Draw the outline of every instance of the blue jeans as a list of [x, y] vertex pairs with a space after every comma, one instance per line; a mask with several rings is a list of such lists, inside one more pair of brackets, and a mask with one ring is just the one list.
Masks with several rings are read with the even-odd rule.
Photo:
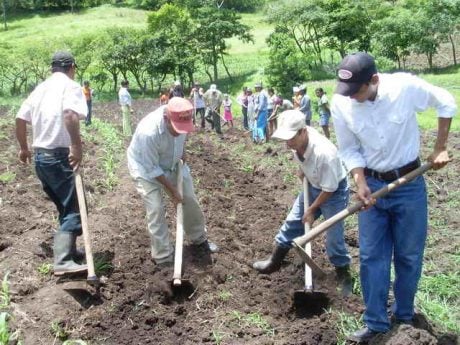
[[[359, 214], [360, 273], [364, 302], [366, 306], [364, 321], [369, 328], [375, 331], [384, 332], [389, 330], [390, 326], [387, 311], [387, 303], [390, 286], [390, 272], [392, 257], [394, 257], [395, 279], [393, 286], [395, 301], [393, 312], [396, 318], [400, 320], [411, 320], [414, 314], [414, 299], [422, 268], [423, 255], [427, 233], [427, 199], [425, 182], [422, 176], [407, 184], [399, 187], [382, 198], [378, 199], [375, 206]], [[366, 178], [369, 187], [373, 192], [385, 186], [388, 183], [371, 177]]]
[[59, 231], [74, 233], [78, 236], [82, 234], [81, 222], [75, 186], [75, 180], [72, 169], [69, 164], [68, 157], [69, 149], [63, 148], [48, 151], [50, 152], [35, 152], [34, 158], [35, 162], [35, 167], [37, 175], [42, 184], [44, 190], [54, 203], [58, 209], [60, 226]]
[[[282, 247], [291, 247], [293, 239], [304, 234], [304, 226], [302, 222], [302, 218], [304, 213], [304, 194], [302, 191], [295, 201], [293, 206], [284, 223], [275, 238], [278, 245]], [[344, 238], [344, 222], [342, 221], [332, 226], [327, 232], [326, 239], [326, 252], [332, 264], [337, 267], [342, 267], [350, 264], [350, 257], [346, 248]], [[315, 220], [322, 214], [326, 220], [330, 218], [347, 207], [349, 196], [349, 191], [346, 177], [339, 184], [338, 188], [328, 200], [321, 205], [315, 216]], [[321, 192], [321, 190], [314, 187], [309, 184], [309, 204], [311, 205]]]

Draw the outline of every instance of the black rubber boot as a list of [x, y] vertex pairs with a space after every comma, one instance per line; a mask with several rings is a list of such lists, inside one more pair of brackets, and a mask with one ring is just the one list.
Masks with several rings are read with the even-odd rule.
[[72, 257], [73, 255], [73, 249], [75, 245], [76, 239], [76, 235], [66, 232], [57, 232], [54, 237], [54, 245], [53, 249], [54, 253], [54, 274], [58, 276], [71, 273], [83, 272], [87, 270], [87, 265], [80, 265], [75, 262]]
[[344, 266], [340, 267], [335, 267], [336, 275], [337, 282], [343, 297], [347, 297], [351, 295], [352, 293], [353, 287], [352, 278], [349, 265]]
[[72, 250], [71, 252], [72, 258], [75, 262], [79, 263], [86, 259], [86, 255], [84, 249], [77, 249], [76, 242], [77, 241], [75, 241], [72, 246]]
[[286, 256], [290, 249], [290, 248], [283, 247], [276, 245], [270, 258], [262, 261], [258, 261], [253, 264], [253, 268], [257, 270], [260, 273], [269, 274], [279, 270], [281, 266], [282, 261]]

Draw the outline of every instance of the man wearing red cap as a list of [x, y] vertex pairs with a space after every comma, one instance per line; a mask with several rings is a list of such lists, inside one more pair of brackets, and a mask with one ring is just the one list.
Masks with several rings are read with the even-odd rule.
[[377, 334], [388, 331], [391, 325], [387, 312], [387, 301], [391, 283], [390, 279], [391, 261], [394, 261], [395, 277], [393, 288], [395, 301], [392, 307], [393, 319], [396, 323], [411, 324], [414, 314], [414, 300], [422, 269], [423, 255], [427, 231], [427, 198], [425, 182], [421, 176], [391, 192], [384, 198], [376, 200], [371, 198], [371, 193], [386, 186], [391, 182], [413, 170], [419, 166], [420, 137], [416, 114], [433, 106], [438, 112], [438, 133], [433, 153], [427, 158], [436, 170], [444, 166], [450, 161], [447, 149], [447, 139], [451, 120], [457, 109], [454, 99], [448, 92], [408, 73], [382, 74], [377, 72], [374, 60], [368, 53], [359, 52], [345, 57], [338, 68], [338, 85], [332, 101], [332, 113], [340, 154], [356, 183], [358, 196], [368, 207], [359, 215], [360, 275], [364, 301], [366, 308], [363, 319], [367, 327], [352, 334], [348, 339], [360, 343], [367, 342]]
[[163, 190], [170, 196], [174, 204], [183, 203], [184, 225], [185, 234], [197, 250], [214, 252], [218, 249], [216, 245], [207, 241], [204, 216], [194, 191], [192, 178], [188, 166], [183, 164], [183, 195], [178, 194], [177, 175], [178, 162], [182, 159], [186, 134], [192, 132], [194, 128], [192, 117], [193, 113], [193, 105], [186, 99], [179, 97], [172, 97], [166, 105], [162, 106], [142, 119], [139, 123], [129, 146], [127, 154], [129, 171], [136, 184], [137, 190], [143, 198], [146, 209], [148, 224], [148, 229], [151, 239], [151, 255], [156, 264], [169, 264], [173, 262], [174, 257], [173, 253], [174, 249], [170, 242], [168, 227], [166, 222]]

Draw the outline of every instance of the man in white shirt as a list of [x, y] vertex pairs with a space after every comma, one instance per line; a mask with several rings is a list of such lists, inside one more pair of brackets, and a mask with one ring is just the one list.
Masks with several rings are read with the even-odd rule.
[[129, 83], [126, 79], [121, 82], [121, 86], [118, 93], [119, 103], [121, 107], [122, 113], [122, 120], [123, 134], [128, 137], [132, 135], [131, 120], [131, 114], [133, 113], [132, 104], [132, 99], [130, 94], [128, 90]]
[[457, 108], [453, 97], [445, 90], [432, 85], [417, 77], [406, 73], [378, 74], [373, 57], [365, 53], [360, 52], [344, 57], [338, 69], [338, 85], [332, 101], [332, 113], [340, 154], [357, 185], [357, 195], [368, 207], [359, 214], [360, 274], [366, 312], [363, 317], [366, 327], [352, 334], [348, 339], [360, 343], [367, 342], [377, 334], [388, 331], [391, 325], [387, 312], [387, 301], [390, 285], [391, 260], [394, 256], [395, 280], [393, 286], [395, 301], [392, 308], [394, 322], [412, 323], [414, 312], [414, 299], [422, 269], [423, 255], [427, 231], [427, 199], [425, 182], [422, 176], [388, 194], [385, 198], [375, 200], [370, 198], [370, 194], [419, 166], [420, 135], [415, 113], [434, 106], [438, 114], [438, 133], [433, 153], [428, 157], [436, 170], [444, 166], [450, 161], [446, 146], [450, 124]]
[[[304, 204], [304, 195], [303, 191], [298, 195], [290, 212], [275, 238], [276, 245], [271, 257], [266, 260], [254, 262], [253, 268], [260, 272], [269, 274], [279, 269], [282, 261], [291, 247], [293, 238], [304, 235], [304, 223], [307, 222], [311, 225], [321, 214], [326, 220], [347, 207], [349, 192], [345, 168], [338, 156], [336, 147], [326, 138], [313, 129], [305, 124], [305, 115], [298, 110], [288, 110], [280, 114], [277, 129], [271, 137], [286, 141], [287, 146], [292, 149], [295, 159], [299, 164], [301, 175], [306, 177], [308, 182], [309, 208], [305, 209]], [[342, 220], [331, 227], [327, 233], [326, 242], [326, 249], [329, 259], [336, 269], [337, 277], [343, 296], [349, 296], [352, 291], [352, 279], [349, 271], [350, 257], [346, 248], [344, 238], [344, 224]]]
[[192, 178], [188, 166], [183, 164], [183, 195], [179, 195], [177, 183], [177, 171], [178, 163], [183, 157], [186, 134], [194, 130], [192, 117], [193, 107], [189, 101], [180, 97], [173, 97], [168, 103], [149, 114], [140, 121], [134, 134], [127, 153], [129, 171], [136, 184], [137, 190], [144, 200], [148, 222], [148, 229], [151, 239], [151, 255], [156, 264], [171, 264], [174, 259], [174, 248], [170, 242], [163, 195], [163, 190], [170, 196], [174, 204], [183, 203], [184, 224], [184, 230], [189, 239], [198, 251], [206, 251], [217, 252], [217, 246], [207, 240], [204, 216], [194, 191]]
[[209, 123], [210, 121], [213, 130], [214, 128], [217, 134], [222, 134], [221, 127], [221, 121], [220, 110], [223, 100], [223, 96], [221, 92], [217, 88], [216, 84], [211, 84], [209, 89], [204, 93], [203, 97], [205, 101], [205, 104], [207, 108], [205, 117]]
[[27, 138], [27, 124], [32, 125], [34, 158], [36, 173], [42, 184], [44, 190], [56, 206], [59, 212], [59, 228], [54, 237], [54, 275], [60, 275], [84, 271], [87, 269], [86, 265], [80, 265], [75, 262], [83, 259], [83, 254], [76, 249], [76, 238], [82, 234], [81, 222], [73, 175], [73, 171], [78, 169], [82, 159], [82, 146], [79, 121], [85, 119], [87, 112], [86, 99], [79, 84], [73, 81], [76, 67], [75, 60], [71, 54], [65, 51], [55, 53], [52, 58], [52, 75], [46, 80], [37, 86], [24, 102], [18, 112], [16, 118], [16, 134], [20, 147], [19, 158], [22, 163], [30, 163], [32, 154], [28, 147]]

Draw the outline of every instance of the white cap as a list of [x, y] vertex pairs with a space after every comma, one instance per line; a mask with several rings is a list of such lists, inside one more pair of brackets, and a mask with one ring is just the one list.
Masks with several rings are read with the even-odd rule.
[[217, 88], [216, 84], [211, 84], [210, 87], [211, 92], [212, 91], [216, 91], [217, 89]]
[[284, 140], [290, 140], [296, 135], [298, 131], [306, 126], [305, 115], [301, 111], [297, 110], [286, 110], [279, 115], [277, 130], [273, 133], [272, 137], [277, 139]]
[[293, 87], [293, 92], [296, 93], [294, 92], [299, 92], [300, 90], [300, 88], [296, 86]]
[[181, 85], [180, 81], [176, 80], [174, 83], [174, 86], [180, 86]]

